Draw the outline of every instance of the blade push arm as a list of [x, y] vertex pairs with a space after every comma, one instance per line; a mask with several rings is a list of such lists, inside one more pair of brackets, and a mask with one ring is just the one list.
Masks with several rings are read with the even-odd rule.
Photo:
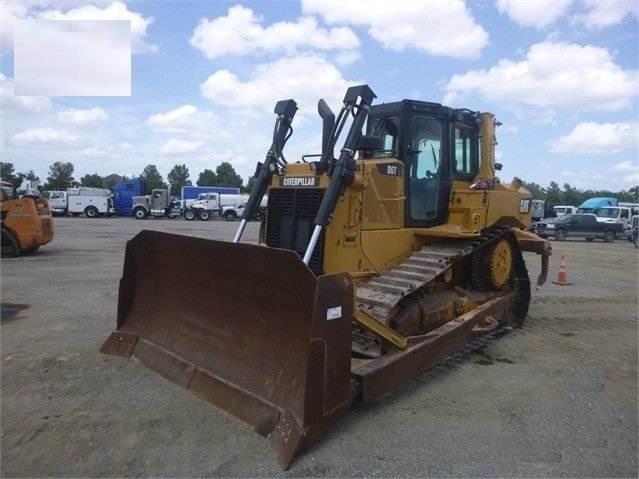
[[264, 163], [258, 162], [256, 174], [256, 181], [253, 187], [242, 216], [241, 222], [233, 242], [238, 244], [246, 224], [251, 218], [256, 211], [264, 195], [273, 175], [277, 168], [277, 164], [285, 164], [286, 162], [282, 152], [285, 144], [292, 133], [291, 123], [298, 108], [296, 102], [292, 99], [279, 101], [274, 108], [274, 112], [277, 116], [274, 131], [272, 144], [267, 153]]
[[[350, 87], [347, 91], [343, 102], [343, 106], [334, 129], [330, 145], [334, 145], [346, 121], [348, 114], [352, 112], [354, 116], [346, 139], [338, 158], [329, 170], [331, 178], [329, 185], [321, 204], [315, 220], [315, 228], [303, 259], [307, 265], [321, 233], [322, 228], [329, 224], [332, 213], [344, 188], [353, 183], [355, 176], [355, 154], [362, 130], [369, 112], [369, 107], [376, 96], [368, 85]], [[323, 157], [321, 161], [328, 162], [329, 158]], [[329, 153], [333, 148], [328, 148]]]

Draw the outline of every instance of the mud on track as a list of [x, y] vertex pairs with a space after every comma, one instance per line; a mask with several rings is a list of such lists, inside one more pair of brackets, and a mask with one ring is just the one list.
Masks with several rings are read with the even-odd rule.
[[[557, 278], [561, 256], [565, 255], [570, 286], [546, 285], [534, 293], [525, 327], [460, 360], [434, 370], [369, 403], [359, 405], [322, 440], [295, 460], [287, 473], [280, 470], [265, 440], [247, 427], [154, 374], [136, 362], [98, 353], [99, 347], [115, 326], [118, 287], [126, 241], [144, 228], [230, 241], [238, 224], [216, 219], [207, 222], [161, 219], [102, 218], [93, 220], [81, 218], [56, 218], [56, 239], [31, 256], [1, 261], [2, 318], [0, 323], [1, 477], [401, 477], [483, 476], [600, 477], [637, 477], [638, 424], [637, 367], [639, 255], [630, 242], [621, 239], [611, 244], [573, 240], [554, 242], [549, 281]], [[525, 254], [532, 279], [538, 275], [539, 261], [535, 255]], [[249, 224], [244, 239], [256, 242], [258, 224]]]

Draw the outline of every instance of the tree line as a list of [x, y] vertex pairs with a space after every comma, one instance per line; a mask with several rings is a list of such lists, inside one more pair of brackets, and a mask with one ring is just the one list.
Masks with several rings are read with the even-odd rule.
[[[78, 181], [73, 177], [74, 167], [72, 163], [66, 163], [57, 161], [50, 165], [46, 182], [42, 183], [32, 170], [25, 172], [16, 172], [12, 163], [0, 162], [0, 176], [5, 180], [11, 182], [14, 186], [18, 186], [26, 179], [32, 180], [41, 186], [41, 190], [65, 190], [70, 187], [81, 186], [104, 188], [110, 188], [119, 182], [130, 178], [114, 174], [104, 177], [97, 174], [87, 174]], [[534, 198], [544, 200], [553, 205], [579, 205], [589, 198], [596, 197], [614, 197], [623, 202], [639, 202], [639, 185], [624, 191], [613, 192], [608, 190], [581, 190], [573, 187], [566, 183], [561, 187], [555, 182], [551, 182], [546, 188], [534, 182], [523, 182], [523, 186], [531, 192]], [[155, 165], [149, 163], [139, 175], [143, 181], [145, 189], [144, 194], [150, 194], [154, 188], [168, 188], [169, 184], [174, 193], [180, 192], [182, 187], [192, 185], [188, 168], [183, 164], [176, 164], [169, 173], [166, 182]], [[230, 163], [222, 162], [215, 170], [205, 169], [200, 173], [196, 182], [196, 186], [212, 186], [237, 187], [243, 192], [250, 192], [255, 178], [250, 178], [247, 185], [243, 185], [243, 180]]]
[[[16, 172], [13, 164], [6, 162], [0, 163], [0, 176], [5, 180], [11, 182], [16, 188], [25, 180], [34, 180], [42, 191], [57, 190], [65, 190], [70, 187], [82, 186], [100, 188], [110, 188], [122, 181], [131, 179], [127, 177], [115, 174], [103, 176], [96, 173], [85, 175], [78, 180], [73, 177], [75, 169], [72, 163], [57, 161], [50, 165], [46, 182], [42, 182], [32, 169], [26, 172]], [[149, 163], [138, 176], [144, 183], [144, 194], [150, 194], [154, 188], [166, 188], [170, 185], [172, 192], [179, 193], [182, 187], [192, 185], [188, 168], [185, 164], [177, 164], [169, 172], [165, 181], [155, 165]], [[216, 170], [206, 169], [201, 172], [196, 182], [196, 186], [216, 186], [240, 188], [241, 191], [250, 191], [254, 178], [250, 179], [245, 188], [242, 179], [229, 162], [224, 162], [217, 166]]]
[[588, 199], [595, 197], [612, 197], [616, 198], [621, 202], [626, 202], [635, 203], [639, 202], [639, 186], [635, 186], [629, 189], [624, 191], [613, 192], [609, 190], [592, 190], [594, 189], [583, 190], [573, 187], [566, 183], [561, 187], [555, 182], [550, 182], [549, 186], [543, 187], [536, 183], [531, 183], [523, 182], [523, 186], [530, 191], [534, 199], [544, 200], [552, 206], [563, 205], [571, 205], [578, 206]]

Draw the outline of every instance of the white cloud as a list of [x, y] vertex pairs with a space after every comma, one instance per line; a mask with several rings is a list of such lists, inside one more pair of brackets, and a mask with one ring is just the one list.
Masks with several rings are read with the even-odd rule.
[[56, 114], [56, 119], [60, 124], [82, 126], [108, 121], [108, 116], [102, 108], [96, 108], [84, 110], [69, 109], [61, 111]]
[[[31, 19], [56, 20], [126, 20], [131, 22], [131, 49], [133, 53], [158, 53], [158, 46], [145, 43], [147, 35], [147, 28], [155, 21], [153, 17], [144, 18], [141, 14], [129, 10], [126, 4], [120, 1], [111, 2], [108, 6], [105, 1], [93, 2], [104, 5], [103, 7], [96, 5], [87, 5], [83, 2], [71, 1], [45, 1], [39, 2], [14, 0], [2, 3], [0, 24], [2, 51], [7, 51], [13, 49], [13, 29], [16, 22], [20, 20]], [[50, 9], [52, 5], [58, 9]], [[50, 8], [42, 11], [43, 7]], [[63, 11], [64, 7], [69, 10]]]
[[333, 65], [321, 57], [308, 55], [289, 58], [283, 58], [272, 63], [257, 65], [250, 80], [243, 82], [234, 74], [227, 70], [218, 70], [200, 85], [201, 94], [216, 104], [233, 108], [239, 112], [259, 107], [271, 113], [276, 101], [294, 97], [300, 110], [298, 114], [311, 113], [315, 115], [318, 98], [324, 98], [331, 106], [335, 105], [340, 106], [347, 88], [355, 83], [346, 81]]
[[188, 43], [203, 52], [207, 58], [212, 59], [228, 55], [252, 55], [262, 52], [284, 52], [292, 55], [300, 49], [331, 50], [356, 50], [359, 46], [359, 40], [349, 28], [334, 28], [330, 30], [319, 28], [315, 19], [310, 17], [304, 17], [295, 22], [279, 22], [265, 28], [260, 25], [262, 18], [255, 15], [251, 9], [238, 5], [228, 9], [228, 15], [211, 20], [201, 19]]
[[313, 0], [302, 0], [302, 12], [307, 15], [317, 14], [322, 16], [328, 24], [347, 24], [367, 27], [369, 35], [389, 50], [402, 51], [409, 49], [421, 50], [433, 55], [461, 58], [479, 58], [482, 50], [488, 43], [488, 33], [473, 19], [463, 0], [405, 0], [393, 2], [386, 0], [352, 0], [337, 2], [320, 2]]
[[77, 141], [79, 137], [62, 130], [57, 130], [50, 128], [33, 128], [16, 133], [12, 138], [11, 143], [14, 145], [19, 145], [24, 147], [33, 146], [54, 146], [69, 145]]
[[618, 163], [613, 165], [611, 169], [614, 172], [619, 174], [615, 176], [620, 177], [620, 181], [624, 183], [629, 187], [633, 187], [639, 184], [639, 160], [633, 161], [626, 161]]
[[585, 122], [576, 126], [569, 134], [547, 142], [552, 153], [591, 154], [609, 154], [620, 153], [623, 151], [637, 146], [638, 142], [639, 128], [639, 123], [605, 123], [601, 124], [593, 122]]
[[30, 114], [48, 112], [52, 108], [52, 103], [47, 97], [33, 96], [15, 96], [14, 87], [14, 80], [0, 73], [0, 111], [10, 113], [17, 113]]
[[201, 148], [205, 143], [201, 141], [189, 141], [172, 138], [164, 144], [159, 152], [163, 155], [173, 155], [186, 154], [191, 153]]
[[459, 75], [454, 75], [445, 86], [446, 95], [444, 104], [456, 104], [468, 94], [477, 92], [493, 103], [520, 104], [542, 108], [563, 108], [587, 111], [616, 111], [630, 106], [637, 95], [637, 71], [626, 71], [616, 64], [608, 50], [590, 45], [584, 46], [574, 44], [545, 42], [531, 46], [524, 60], [517, 62], [509, 60], [500, 60], [497, 65], [487, 70], [478, 70]]
[[78, 151], [78, 157], [85, 157], [93, 159], [99, 159], [106, 158], [110, 156], [110, 152], [105, 149], [101, 147], [91, 147]]
[[155, 114], [150, 116], [146, 123], [155, 132], [174, 134], [183, 134], [191, 136], [211, 136], [216, 133], [221, 133], [217, 116], [212, 111], [200, 111], [193, 105], [187, 104], [163, 114]]
[[539, 28], [543, 28], [555, 22], [560, 18], [565, 15], [573, 0], [537, 0], [533, 1], [513, 0], [497, 0], [497, 8], [500, 13], [505, 14], [514, 22], [521, 26]]
[[627, 173], [631, 173], [638, 174], [639, 164], [636, 160], [635, 162], [629, 161], [625, 161], [620, 163], [614, 164], [611, 169], [615, 172]]
[[589, 10], [587, 13], [574, 15], [572, 19], [573, 23], [584, 25], [589, 28], [600, 28], [612, 26], [620, 23], [628, 16], [634, 15], [635, 19], [639, 19], [639, 9], [635, 1], [629, 0], [606, 0], [605, 2], [600, 0], [585, 0], [585, 4]]
[[100, 160], [104, 158], [108, 158], [109, 162], [117, 160], [130, 160], [130, 155], [136, 151], [136, 148], [131, 143], [125, 142], [118, 145], [107, 145], [93, 146], [81, 149], [77, 151], [77, 156], [80, 158], [85, 158], [95, 160]]
[[634, 168], [631, 161], [625, 161], [602, 169], [582, 166], [578, 169], [573, 170], [561, 171], [558, 178], [556, 175], [553, 180], [559, 184], [568, 183], [573, 187], [581, 189], [592, 189], [597, 190], [606, 189], [612, 191], [618, 191], [635, 187], [639, 182], [639, 167], [635, 164]]
[[343, 66], [350, 65], [359, 61], [362, 60], [362, 54], [358, 51], [353, 50], [351, 51], [346, 51], [339, 53], [335, 56], [335, 62], [339, 65]]

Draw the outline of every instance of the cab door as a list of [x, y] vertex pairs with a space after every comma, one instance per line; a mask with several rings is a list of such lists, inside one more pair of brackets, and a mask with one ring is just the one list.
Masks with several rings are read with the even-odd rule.
[[404, 155], [407, 171], [405, 188], [407, 192], [406, 205], [406, 225], [414, 227], [430, 227], [447, 222], [448, 202], [451, 187], [450, 168], [447, 144], [446, 122], [440, 119], [407, 111], [403, 124], [409, 127], [404, 129]]

